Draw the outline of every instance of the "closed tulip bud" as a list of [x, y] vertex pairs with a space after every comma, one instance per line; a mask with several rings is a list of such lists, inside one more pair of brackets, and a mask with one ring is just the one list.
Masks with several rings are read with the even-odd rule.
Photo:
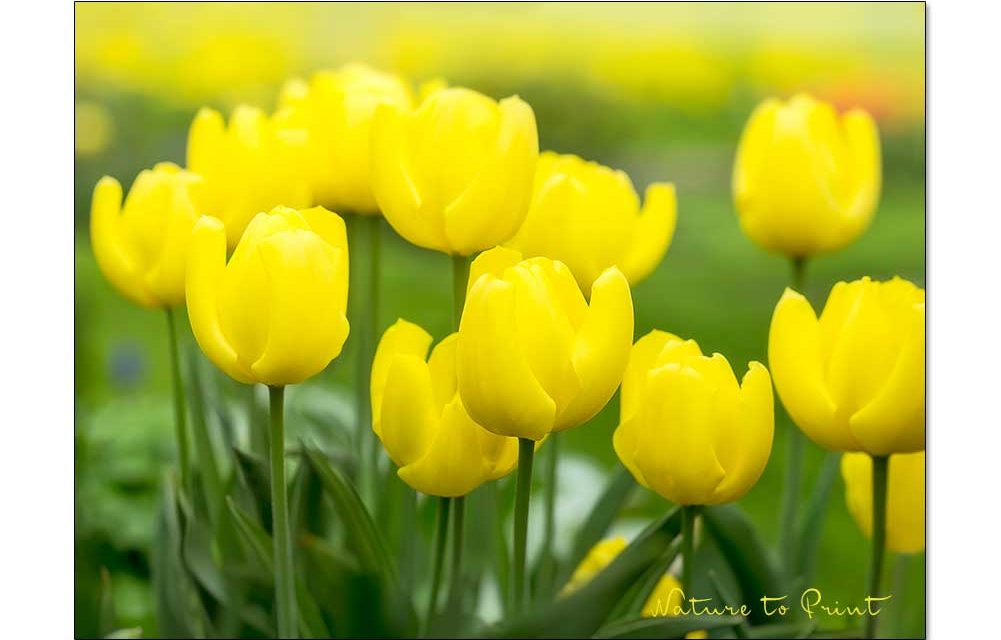
[[205, 107], [198, 112], [189, 131], [187, 154], [187, 168], [205, 178], [205, 199], [203, 213], [219, 219], [225, 225], [228, 249], [233, 249], [250, 221], [258, 213], [282, 205], [299, 209], [312, 205], [312, 196], [305, 176], [306, 146], [305, 131], [291, 127], [255, 108], [240, 105], [233, 111], [228, 127], [219, 112]]
[[168, 307], [183, 304], [185, 296], [185, 270], [191, 231], [199, 215], [199, 201], [202, 183], [199, 177], [170, 163], [159, 163], [151, 170], [144, 170], [137, 176], [123, 204], [121, 185], [113, 178], [105, 176], [97, 184], [93, 194], [90, 229], [95, 259], [105, 276], [124, 296], [145, 307]]
[[840, 117], [832, 106], [805, 95], [799, 95], [784, 103], [774, 99], [767, 99], [753, 112], [742, 134], [737, 151], [733, 179], [735, 202], [740, 224], [745, 234], [765, 249], [792, 257], [805, 257], [842, 248], [857, 238], [868, 226], [878, 204], [881, 181], [881, 160], [878, 130], [872, 118], [863, 110], [853, 109]]
[[759, 362], [749, 362], [748, 371], [739, 384], [726, 358], [720, 354], [704, 356], [695, 340], [683, 340], [669, 333], [654, 330], [635, 343], [622, 383], [620, 424], [614, 433], [613, 444], [619, 458], [639, 483], [673, 502], [684, 505], [709, 505], [731, 502], [745, 495], [759, 478], [770, 456], [774, 425], [772, 386], [768, 372]]
[[296, 79], [285, 86], [280, 99], [280, 115], [288, 122], [307, 131], [307, 169], [315, 201], [336, 210], [362, 214], [378, 214], [378, 208], [371, 189], [371, 129], [376, 108], [381, 104], [392, 105], [406, 111], [412, 108], [411, 90], [398, 76], [377, 71], [361, 64], [348, 64], [336, 70], [317, 72], [307, 84]]
[[458, 394], [456, 376], [456, 333], [443, 340], [427, 355], [432, 339], [421, 327], [399, 319], [383, 336], [377, 348], [372, 369], [371, 389], [373, 428], [393, 462], [399, 467], [398, 475], [413, 489], [429, 495], [452, 497], [463, 496], [485, 482], [506, 476], [516, 465], [518, 448], [516, 439], [498, 436], [485, 430], [469, 417]]
[[322, 371], [340, 352], [349, 330], [346, 312], [348, 289], [348, 249], [344, 222], [339, 216], [319, 207], [299, 211], [278, 206], [269, 213], [260, 213], [251, 221], [227, 264], [225, 227], [219, 220], [204, 215], [195, 225], [189, 257], [186, 290], [189, 319], [199, 346], [213, 363], [238, 382], [281, 386], [300, 382]]
[[458, 384], [462, 400], [470, 416], [483, 427], [499, 435], [541, 440], [548, 434], [577, 426], [591, 418], [608, 402], [620, 382], [628, 359], [633, 330], [633, 308], [628, 282], [616, 267], [605, 270], [593, 284], [589, 306], [569, 270], [563, 263], [540, 257], [523, 260], [515, 250], [499, 247], [481, 254], [471, 265], [467, 298], [460, 323], [458, 349]]
[[886, 282], [874, 282], [867, 277], [850, 283], [840, 282], [833, 287], [819, 320], [809, 302], [800, 293], [787, 289], [774, 310], [769, 337], [769, 360], [779, 397], [799, 429], [824, 448], [843, 451], [863, 451], [876, 456], [924, 450], [924, 363], [925, 327], [924, 290], [899, 277]]
[[[891, 551], [901, 553], [917, 553], [925, 548], [925, 451], [910, 454], [898, 454], [890, 456], [889, 463], [886, 514], [886, 546]], [[872, 487], [873, 477], [871, 456], [861, 453], [847, 453], [842, 457], [841, 468], [846, 490], [846, 500], [849, 511], [867, 537], [872, 536]]]
[[498, 102], [468, 89], [448, 88], [431, 91], [414, 112], [383, 105], [377, 110], [373, 134], [372, 184], [376, 200], [386, 219], [400, 235], [415, 245], [452, 254], [469, 255], [509, 240], [523, 222], [528, 209], [538, 152], [536, 121], [531, 107], [516, 96]]
[[647, 188], [645, 202], [642, 206], [630, 179], [625, 173], [573, 156], [545, 152], [540, 155], [536, 171], [534, 191], [527, 217], [516, 235], [505, 244], [520, 251], [527, 256], [543, 256], [562, 261], [570, 268], [582, 290], [589, 293], [591, 283], [608, 267], [617, 266], [633, 285], [651, 273], [662, 259], [672, 240], [676, 219], [676, 199], [674, 185], [669, 183], [654, 183]]

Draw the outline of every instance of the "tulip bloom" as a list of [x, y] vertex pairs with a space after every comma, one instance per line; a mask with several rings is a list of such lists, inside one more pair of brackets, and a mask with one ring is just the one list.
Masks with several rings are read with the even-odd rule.
[[589, 294], [591, 283], [608, 267], [617, 266], [633, 285], [654, 271], [670, 246], [676, 223], [676, 198], [674, 184], [653, 182], [647, 189], [643, 208], [630, 179], [625, 173], [574, 156], [545, 152], [540, 155], [536, 171], [534, 191], [527, 216], [519, 231], [506, 245], [520, 251], [526, 256], [545, 256], [562, 262], [570, 268], [582, 290]]
[[775, 309], [769, 334], [769, 359], [777, 391], [790, 416], [803, 432], [823, 448], [844, 451], [864, 451], [875, 456], [924, 450], [924, 388], [925, 327], [924, 290], [899, 277], [886, 282], [874, 282], [867, 277], [850, 283], [840, 282], [833, 287], [819, 320], [809, 302], [800, 294], [787, 288]]
[[740, 224], [745, 234], [765, 249], [795, 258], [801, 258], [842, 248], [857, 238], [868, 226], [878, 204], [881, 181], [881, 157], [878, 130], [869, 114], [857, 108], [839, 116], [832, 106], [805, 95], [797, 95], [786, 103], [773, 99], [765, 100], [751, 115], [739, 142], [733, 176], [733, 190]]
[[704, 356], [695, 340], [683, 340], [669, 333], [654, 330], [635, 343], [623, 380], [621, 395], [621, 421], [614, 434], [613, 444], [618, 457], [639, 483], [673, 502], [683, 505], [710, 505], [731, 502], [740, 498], [757, 482], [770, 456], [774, 425], [772, 388], [768, 372], [758, 361], [749, 363], [747, 372], [739, 385], [726, 358], [720, 354]]
[[466, 412], [458, 393], [456, 378], [456, 333], [443, 340], [427, 355], [432, 339], [420, 326], [399, 319], [384, 334], [378, 346], [372, 368], [371, 386], [373, 429], [399, 470], [398, 475], [411, 487], [425, 494], [446, 497], [464, 496], [484, 482], [505, 476], [515, 467], [517, 460], [517, 440], [492, 434], [474, 422]]
[[91, 218], [91, 240], [96, 260], [103, 274], [124, 295], [135, 303], [148, 307], [171, 307], [184, 303], [185, 270], [191, 231], [199, 215], [199, 201], [202, 184], [200, 177], [173, 164], [164, 162], [158, 164], [151, 170], [143, 170], [136, 178], [123, 204], [121, 184], [113, 178], [105, 176], [96, 185], [93, 196]]
[[493, 433], [539, 441], [550, 433], [568, 429], [589, 420], [607, 403], [618, 386], [628, 358], [633, 329], [633, 308], [628, 282], [617, 268], [606, 269], [593, 284], [590, 307], [565, 264], [540, 257], [523, 260], [518, 252], [499, 247], [483, 253], [472, 263], [467, 297], [460, 324], [458, 350], [458, 384], [463, 403], [472, 419]]
[[228, 249], [233, 250], [254, 215], [280, 205], [296, 208], [309, 207], [312, 203], [312, 195], [306, 177], [305, 131], [292, 128], [277, 118], [268, 116], [258, 109], [240, 105], [234, 111], [227, 126], [220, 113], [205, 107], [198, 112], [189, 131], [187, 154], [187, 168], [205, 178], [205, 197], [203, 213], [219, 219], [225, 225]]
[[408, 112], [413, 107], [410, 89], [398, 76], [380, 72], [361, 64], [348, 64], [336, 70], [319, 71], [308, 83], [295, 79], [286, 85], [280, 98], [280, 113], [287, 121], [308, 131], [307, 166], [314, 197], [317, 202], [338, 211], [362, 214], [378, 214], [378, 208], [371, 187], [371, 132], [375, 111], [380, 104], [387, 104]]
[[235, 380], [245, 383], [260, 383], [276, 387], [300, 382], [322, 371], [340, 352], [349, 330], [346, 312], [348, 288], [348, 250], [344, 222], [339, 216], [319, 207], [299, 211], [278, 206], [269, 213], [259, 213], [248, 226], [227, 265], [226, 256], [226, 231], [222, 222], [209, 216], [202, 217], [195, 226], [188, 266], [186, 289], [189, 318], [197, 342], [211, 361]]
[[[889, 466], [886, 511], [886, 545], [889, 550], [901, 553], [916, 553], [922, 551], [925, 545], [925, 452], [921, 451], [913, 454], [897, 454], [889, 457]], [[860, 453], [847, 453], [842, 456], [841, 470], [846, 490], [846, 502], [851, 515], [868, 538], [872, 536], [873, 463], [870, 456]]]
[[376, 113], [372, 143], [372, 186], [376, 200], [386, 219], [400, 235], [415, 245], [451, 254], [470, 255], [510, 239], [524, 220], [530, 200], [538, 150], [536, 123], [532, 108], [517, 96], [498, 101], [464, 88], [448, 88], [431, 92], [414, 112], [381, 104]]

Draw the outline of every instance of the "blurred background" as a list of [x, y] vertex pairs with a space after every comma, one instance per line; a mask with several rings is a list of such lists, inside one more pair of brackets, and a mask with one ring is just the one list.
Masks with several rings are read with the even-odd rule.
[[[791, 276], [786, 260], [762, 252], [740, 233], [732, 203], [730, 176], [739, 131], [758, 99], [807, 91], [844, 107], [863, 106], [877, 118], [884, 147], [884, 190], [870, 231], [846, 249], [808, 264], [806, 293], [819, 307], [833, 282], [869, 275], [883, 280], [896, 274], [925, 285], [924, 4], [804, 3], [707, 4], [603, 3], [451, 4], [296, 4], [80, 3], [76, 5], [75, 195], [76, 265], [76, 635], [95, 630], [102, 583], [109, 586], [121, 621], [153, 629], [149, 578], [156, 486], [174, 453], [165, 317], [129, 304], [103, 279], [93, 259], [88, 236], [89, 200], [95, 182], [106, 173], [128, 185], [140, 170], [164, 159], [183, 164], [187, 127], [199, 105], [228, 109], [243, 101], [272, 109], [284, 79], [354, 60], [401, 73], [415, 82], [440, 77], [499, 98], [517, 92], [536, 109], [541, 148], [578, 154], [628, 172], [640, 192], [652, 180], [674, 180], [679, 190], [679, 219], [673, 246], [656, 272], [634, 289], [637, 338], [655, 327], [697, 339], [706, 352], [723, 352], [740, 372], [748, 360], [766, 361], [767, 330], [772, 309]], [[448, 257], [410, 247], [384, 225], [384, 292], [378, 317], [383, 328], [402, 315], [441, 338], [450, 331], [451, 287]], [[566, 434], [558, 516], [563, 549], [617, 462], [610, 443], [619, 408], [615, 399], [593, 422]], [[351, 425], [353, 353], [350, 339], [344, 355], [314, 380], [289, 395], [289, 430], [338, 445]], [[844, 508], [843, 486], [838, 481], [828, 511], [815, 584], [831, 602], [855, 603], [862, 597], [868, 545]], [[776, 443], [763, 479], [742, 502], [770, 543], [776, 540], [788, 418], [777, 408]], [[924, 555], [891, 561], [892, 591], [908, 605], [894, 610], [900, 632], [921, 636], [924, 629]], [[637, 491], [619, 528], [632, 532], [667, 506], [655, 494]], [[223, 396], [236, 405], [248, 392], [218, 377]], [[808, 484], [819, 467], [821, 452], [811, 445], [807, 462]]]

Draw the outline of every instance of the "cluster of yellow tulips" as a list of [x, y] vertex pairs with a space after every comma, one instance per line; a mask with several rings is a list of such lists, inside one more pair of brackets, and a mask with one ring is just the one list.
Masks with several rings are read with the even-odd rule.
[[[768, 340], [769, 367], [752, 361], [739, 379], [724, 354], [704, 354], [697, 341], [656, 329], [635, 342], [631, 286], [652, 273], [671, 244], [676, 220], [676, 191], [671, 183], [652, 183], [642, 202], [627, 174], [571, 155], [539, 151], [534, 110], [517, 96], [497, 101], [469, 89], [431, 82], [416, 91], [400, 78], [362, 66], [352, 65], [286, 84], [273, 115], [244, 105], [225, 118], [209, 108], [197, 113], [190, 128], [185, 169], [165, 162], [139, 174], [125, 197], [118, 181], [105, 176], [94, 190], [91, 229], [94, 254], [103, 273], [129, 300], [171, 312], [184, 304], [196, 342], [211, 362], [240, 383], [267, 385], [271, 391], [271, 458], [276, 604], [280, 636], [296, 635], [284, 459], [283, 388], [314, 377], [338, 357], [349, 334], [348, 308], [362, 310], [350, 331], [359, 335], [358, 412], [362, 430], [377, 437], [405, 483], [460, 513], [463, 495], [518, 469], [514, 527], [514, 601], [516, 610], [530, 603], [525, 560], [533, 454], [549, 437], [588, 422], [621, 389], [621, 419], [611, 444], [638, 484], [683, 507], [683, 592], [690, 593], [696, 520], [702, 507], [737, 501], [757, 483], [771, 454], [774, 426], [772, 381], [785, 408], [801, 431], [823, 448], [846, 453], [841, 464], [851, 512], [874, 541], [873, 591], [877, 591], [883, 545], [908, 552], [923, 548], [924, 348], [924, 291], [906, 281], [837, 283], [819, 317], [801, 293], [788, 288], [776, 307]], [[767, 100], [751, 116], [737, 150], [733, 187], [740, 226], [761, 247], [790, 256], [799, 275], [807, 258], [843, 247], [865, 231], [878, 205], [881, 167], [877, 126], [862, 110], [840, 115], [826, 103], [801, 95], [786, 102]], [[367, 292], [350, 286], [349, 271], [359, 268], [378, 274], [377, 231], [349, 239], [348, 226], [379, 225], [379, 215], [407, 242], [452, 256], [455, 278], [454, 333], [437, 340], [407, 319], [396, 320], [375, 344], [377, 278]], [[174, 340], [179, 459], [183, 477], [189, 466], [184, 402]], [[791, 452], [789, 486], [798, 493], [800, 445]], [[433, 612], [442, 563], [439, 544], [430, 607]], [[607, 544], [605, 565], [625, 544], [620, 539]], [[643, 613], [656, 616], [661, 607], [652, 602]], [[571, 584], [589, 579], [583, 566]], [[677, 584], [656, 590], [665, 599]]]

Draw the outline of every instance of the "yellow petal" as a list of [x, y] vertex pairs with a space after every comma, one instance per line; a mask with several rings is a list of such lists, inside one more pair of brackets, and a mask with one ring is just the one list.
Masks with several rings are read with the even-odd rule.
[[193, 227], [200, 215], [190, 190], [191, 186], [188, 180], [200, 180], [200, 178], [186, 178], [178, 175], [169, 186], [170, 194], [167, 216], [167, 225], [164, 235], [161, 239], [162, 247], [156, 262], [148, 273], [146, 279], [148, 288], [161, 300], [170, 306], [184, 304], [185, 274], [189, 244]]
[[196, 173], [202, 174], [214, 172], [217, 167], [217, 161], [221, 157], [225, 134], [225, 122], [219, 112], [209, 108], [202, 108], [197, 113], [190, 128], [187, 144], [187, 153], [186, 164], [187, 168]]
[[620, 397], [620, 421], [625, 422], [635, 414], [639, 406], [649, 371], [654, 367], [658, 357], [666, 345], [670, 342], [681, 342], [680, 338], [672, 334], [655, 329], [636, 341], [631, 350], [627, 366], [624, 372]]
[[851, 165], [851, 196], [846, 210], [844, 228], [838, 239], [831, 244], [830, 249], [840, 248], [850, 242], [867, 228], [877, 208], [881, 189], [881, 153], [879, 136], [877, 126], [871, 116], [863, 110], [856, 109], [845, 114], [842, 119], [845, 140]]
[[219, 290], [226, 265], [226, 234], [222, 223], [214, 218], [202, 216], [193, 228], [186, 278], [186, 299], [188, 314], [193, 333], [201, 349], [211, 361], [228, 375], [238, 381], [247, 384], [256, 382], [252, 373], [238, 362], [237, 354], [229, 344], [223, 332], [219, 318], [218, 307]]
[[636, 462], [636, 456], [640, 440], [640, 432], [641, 426], [636, 416], [634, 415], [626, 419], [622, 419], [613, 434], [613, 448], [622, 464], [628, 469], [638, 484], [650, 489], [650, 484], [646, 481], [643, 471]]
[[658, 617], [675, 616], [680, 614], [680, 608], [688, 605], [685, 601], [686, 596], [683, 592], [681, 583], [670, 574], [665, 573], [656, 585], [653, 591], [641, 610], [641, 617]]
[[379, 436], [389, 456], [397, 466], [404, 467], [420, 459], [428, 449], [440, 426], [440, 416], [433, 401], [430, 377], [426, 363], [418, 357], [405, 354], [397, 354], [391, 360], [384, 390], [381, 413], [381, 427]]
[[756, 484], [767, 464], [772, 449], [774, 429], [774, 406], [771, 380], [765, 367], [757, 362], [751, 362], [740, 386], [738, 421], [730, 441], [717, 441], [716, 451], [730, 449], [729, 461], [722, 462], [727, 475], [717, 488], [714, 503], [731, 502], [740, 498]]
[[[345, 223], [342, 217], [320, 206], [297, 211], [306, 221], [311, 229], [325, 241], [333, 247], [341, 251], [345, 257], [343, 264], [344, 268], [342, 279], [347, 283], [349, 276], [348, 242]], [[348, 287], [339, 288], [335, 292], [343, 297], [336, 300], [341, 307], [347, 306]]]
[[422, 327], [399, 318], [395, 323], [385, 331], [376, 349], [372, 365], [370, 393], [372, 406], [373, 431], [377, 434], [381, 434], [380, 423], [383, 397], [390, 366], [396, 355], [411, 355], [424, 361], [433, 338]]
[[[925, 548], [925, 452], [921, 451], [909, 454], [890, 455], [887, 493], [886, 542], [888, 551], [900, 553], [917, 553]], [[845, 485], [846, 502], [849, 510], [859, 527], [868, 538], [872, 536], [872, 459], [867, 453], [847, 453], [842, 456], [841, 469]]]
[[797, 426], [813, 440], [825, 448], [837, 450], [856, 450], [858, 444], [847, 429], [839, 428], [834, 421], [835, 407], [825, 383], [822, 359], [821, 331], [815, 313], [807, 300], [801, 294], [787, 288], [773, 314], [769, 336], [769, 363], [776, 390], [783, 404]]
[[97, 263], [105, 277], [124, 295], [135, 303], [148, 307], [157, 306], [157, 300], [146, 290], [135, 259], [126, 245], [121, 229], [120, 219], [122, 196], [122, 190], [118, 181], [113, 178], [105, 176], [96, 185], [92, 200], [90, 230], [92, 246]]
[[674, 185], [669, 183], [654, 183], [647, 188], [644, 205], [634, 229], [632, 246], [619, 266], [630, 282], [634, 284], [645, 278], [657, 267], [670, 246], [675, 231], [677, 211], [676, 193]]
[[501, 279], [507, 269], [514, 266], [522, 260], [522, 254], [516, 250], [498, 246], [483, 252], [472, 261], [467, 284], [467, 295], [479, 278], [486, 273]]

